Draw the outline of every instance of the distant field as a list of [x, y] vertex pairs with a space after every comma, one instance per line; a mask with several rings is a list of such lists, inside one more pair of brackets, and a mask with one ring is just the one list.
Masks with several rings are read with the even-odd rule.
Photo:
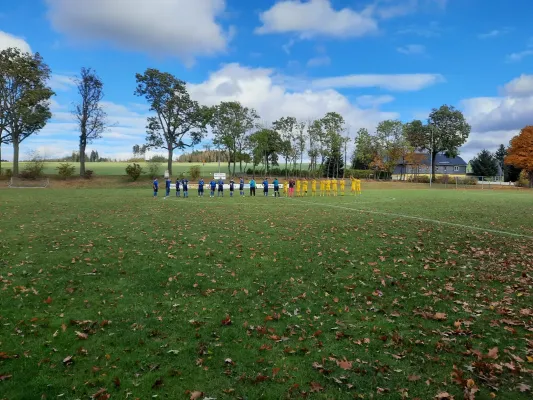
[[148, 181], [145, 189], [1, 189], [0, 203], [0, 399], [232, 399], [476, 399], [530, 400], [533, 377], [533, 197], [532, 191], [474, 190], [389, 190], [364, 183], [362, 196], [297, 198], [249, 197], [198, 198], [193, 190], [190, 198], [153, 199]]
[[[102, 162], [100, 163], [86, 163], [86, 169], [93, 170], [96, 175], [110, 175], [115, 176], [126, 175], [125, 169], [129, 163], [127, 162]], [[191, 166], [199, 165], [201, 168], [204, 175], [212, 174], [219, 171], [218, 163], [207, 163], [203, 165], [200, 163], [175, 163], [173, 165], [173, 176], [177, 175], [181, 173], [187, 173]], [[53, 175], [57, 174], [57, 168], [60, 163], [58, 162], [46, 162], [44, 173], [47, 175]], [[2, 169], [11, 169], [13, 164], [8, 162], [2, 162]], [[220, 168], [220, 172], [228, 172], [227, 163], [221, 163]], [[167, 163], [161, 163], [161, 174], [166, 170]], [[138, 163], [147, 171], [148, 171], [148, 163]], [[69, 163], [76, 166], [76, 173], [79, 174], [79, 163], [73, 163]], [[21, 171], [24, 167], [25, 163], [20, 163], [19, 168]], [[237, 175], [239, 172], [239, 166], [237, 163], [236, 170]], [[303, 169], [307, 169], [307, 164], [303, 165]], [[284, 164], [280, 164], [280, 168], [284, 168]], [[249, 164], [247, 168], [251, 168], [252, 164]], [[261, 166], [256, 167], [261, 169]], [[245, 166], [243, 163], [243, 170]]]

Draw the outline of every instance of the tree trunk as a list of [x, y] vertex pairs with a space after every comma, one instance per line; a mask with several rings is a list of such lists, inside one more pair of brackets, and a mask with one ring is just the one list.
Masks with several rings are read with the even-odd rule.
[[19, 173], [19, 145], [18, 136], [15, 134], [12, 135], [13, 153], [13, 170], [12, 172], [13, 176], [17, 176]]
[[169, 146], [170, 147], [168, 150], [168, 156], [167, 167], [169, 174], [169, 176], [172, 176], [172, 163], [173, 153], [173, 149]]
[[85, 176], [85, 156], [86, 144], [82, 141], [80, 141], [79, 153], [80, 155], [80, 176], [83, 177]]

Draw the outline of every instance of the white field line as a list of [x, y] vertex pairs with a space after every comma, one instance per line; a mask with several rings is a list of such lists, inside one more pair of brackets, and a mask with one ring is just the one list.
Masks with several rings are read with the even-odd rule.
[[492, 233], [509, 236], [524, 238], [533, 240], [533, 236], [526, 235], [505, 231], [491, 229], [468, 225], [459, 224], [455, 223], [408, 215], [395, 213], [382, 212], [348, 207], [329, 204], [324, 204], [315, 202], [311, 202], [294, 198], [289, 198], [293, 201], [319, 206], [342, 209], [352, 211], [358, 211], [362, 213], [403, 218], [433, 223], [460, 228]]

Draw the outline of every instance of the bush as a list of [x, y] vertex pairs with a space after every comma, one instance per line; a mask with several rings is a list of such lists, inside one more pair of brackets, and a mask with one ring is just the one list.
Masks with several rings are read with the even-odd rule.
[[44, 161], [35, 154], [30, 161], [26, 165], [23, 171], [19, 174], [21, 178], [26, 179], [31, 179], [35, 180], [43, 175], [44, 165]]
[[5, 169], [5, 175], [9, 178], [11, 178], [13, 174], [12, 169]]
[[463, 179], [458, 181], [459, 184], [467, 185], [471, 185], [473, 186], [477, 185], [478, 181], [478, 179], [470, 177], [466, 177]]
[[133, 163], [128, 165], [125, 170], [126, 170], [127, 175], [131, 177], [133, 181], [135, 181], [139, 178], [143, 171], [142, 167], [138, 164], [137, 163]]
[[440, 175], [435, 177], [435, 183], [446, 184], [455, 183], [455, 180], [450, 177], [450, 176], [446, 174], [444, 175]]
[[74, 174], [75, 170], [75, 166], [72, 165], [68, 163], [61, 163], [56, 169], [58, 170], [58, 174], [61, 178], [66, 179]]
[[419, 183], [425, 183], [429, 184], [430, 182], [430, 177], [426, 175], [409, 175], [407, 179], [408, 182]]
[[156, 177], [160, 176], [161, 172], [160, 173], [161, 167], [161, 165], [157, 162], [150, 160], [148, 163], [149, 168], [148, 166], [150, 176], [152, 179]]
[[189, 175], [192, 181], [193, 180], [197, 180], [199, 179], [201, 174], [201, 170], [200, 166], [196, 166], [191, 166], [189, 169]]
[[168, 159], [166, 157], [157, 155], [151, 158], [150, 161], [156, 163], [164, 163], [168, 161]]
[[93, 177], [94, 173], [94, 171], [92, 170], [86, 170], [84, 175], [85, 179], [91, 179]]
[[522, 170], [516, 183], [516, 186], [521, 187], [529, 187], [529, 182], [530, 184], [528, 177], [529, 179], [528, 173], [524, 170]]

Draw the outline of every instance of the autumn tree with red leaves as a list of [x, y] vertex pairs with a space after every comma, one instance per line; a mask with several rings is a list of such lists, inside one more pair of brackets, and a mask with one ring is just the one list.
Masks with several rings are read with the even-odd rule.
[[533, 187], [533, 126], [527, 126], [521, 130], [520, 134], [514, 137], [510, 142], [510, 146], [508, 150], [507, 155], [505, 158], [505, 164], [520, 168], [526, 171], [529, 175], [530, 187]]

